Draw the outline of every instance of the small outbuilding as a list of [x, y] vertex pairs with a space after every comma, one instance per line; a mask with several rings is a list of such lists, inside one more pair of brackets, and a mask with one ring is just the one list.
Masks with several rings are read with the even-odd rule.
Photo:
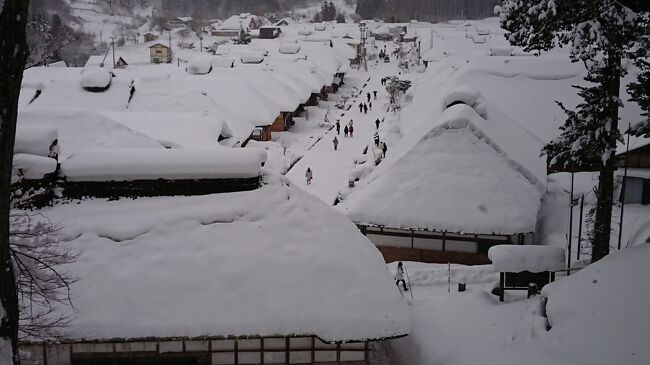
[[522, 246], [512, 245], [498, 245], [490, 248], [487, 255], [496, 271], [500, 272], [499, 290], [497, 292], [502, 303], [504, 300], [504, 294], [505, 290], [525, 290], [529, 291], [529, 295], [538, 292], [542, 287], [555, 280], [555, 273], [565, 269], [566, 261], [565, 252], [563, 248], [551, 246], [529, 245]]
[[262, 39], [271, 39], [278, 38], [281, 32], [282, 32], [280, 27], [278, 26], [263, 26], [259, 28], [259, 38]]
[[145, 33], [143, 37], [144, 38], [144, 42], [149, 43], [147, 42], [151, 42], [159, 38], [158, 37], [158, 36], [150, 32], [146, 33]]
[[171, 63], [172, 59], [172, 52], [171, 48], [160, 43], [157, 43], [149, 47], [151, 63], [159, 64], [160, 63]]

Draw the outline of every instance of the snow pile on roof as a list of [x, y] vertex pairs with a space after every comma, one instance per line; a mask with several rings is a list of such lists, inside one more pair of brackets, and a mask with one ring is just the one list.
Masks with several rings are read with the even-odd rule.
[[[42, 179], [46, 174], [53, 173], [56, 169], [57, 165], [57, 161], [52, 158], [36, 155], [19, 153], [13, 156], [12, 175], [22, 175], [23, 178], [27, 180], [33, 180]], [[18, 170], [21, 170], [20, 174], [18, 174]]]
[[55, 126], [41, 125], [30, 125], [19, 123], [17, 125], [15, 138], [14, 153], [18, 154], [23, 153], [42, 156], [48, 156], [50, 151], [49, 148], [54, 141], [58, 139], [58, 131]]
[[57, 61], [59, 62], [54, 62], [47, 65], [47, 67], [62, 68], [68, 67], [65, 61]]
[[86, 89], [104, 89], [109, 87], [111, 83], [112, 78], [112, 74], [109, 70], [105, 69], [92, 70], [88, 69], [83, 72], [81, 79], [81, 86]]
[[[528, 143], [528, 147], [539, 142], [527, 134], [520, 134], [506, 119], [486, 121], [468, 105], [455, 105], [444, 112], [434, 127], [404, 151], [388, 151], [388, 158], [365, 179], [366, 185], [355, 191], [343, 202], [343, 207], [354, 222], [397, 228], [431, 230], [446, 230], [450, 232], [484, 234], [510, 234], [534, 232], [543, 189], [543, 181], [527, 169], [508, 153], [508, 149], [500, 147], [501, 138], [515, 145]], [[499, 133], [503, 132], [504, 126], [506, 134], [498, 138]], [[533, 161], [533, 168], [539, 162]], [[541, 168], [545, 166], [542, 159]]]
[[311, 30], [306, 28], [304, 28], [297, 31], [297, 33], [298, 35], [307, 36], [311, 34]]
[[96, 339], [188, 336], [273, 335], [314, 334], [328, 341], [375, 339], [403, 335], [409, 332], [410, 320], [406, 303], [397, 290], [379, 252], [349, 220], [296, 187], [273, 182], [253, 191], [190, 197], [173, 197], [112, 201], [93, 200], [47, 208], [40, 211], [53, 221], [64, 222], [61, 233], [72, 249], [80, 249], [79, 259], [63, 268], [82, 279], [71, 285], [71, 296], [78, 311], [66, 329], [66, 337], [72, 339]]
[[212, 59], [211, 57], [201, 56], [196, 56], [191, 59], [188, 63], [187, 68], [187, 72], [190, 74], [194, 74], [201, 75], [206, 74], [210, 72], [212, 68], [212, 62], [211, 64]]
[[333, 49], [343, 57], [349, 60], [354, 60], [357, 56], [357, 52], [348, 44], [347, 40], [344, 41], [340, 39], [337, 39], [333, 40]]
[[551, 327], [549, 334], [556, 340], [555, 347], [562, 346], [567, 360], [563, 363], [584, 364], [590, 363], [611, 364], [646, 364], [650, 359], [650, 318], [647, 314], [647, 310], [650, 306], [650, 292], [647, 281], [650, 276], [650, 245], [645, 244], [640, 246], [628, 248], [618, 253], [614, 253], [570, 276], [544, 287], [542, 294], [548, 298], [546, 310]]
[[197, 179], [248, 178], [255, 177], [260, 174], [261, 165], [266, 159], [266, 153], [260, 150], [224, 148], [204, 148], [202, 149], [140, 149], [86, 150], [77, 152], [61, 164], [62, 174], [70, 181], [127, 181], [164, 179], [168, 180]]
[[237, 31], [241, 29], [247, 30], [250, 24], [250, 23], [254, 16], [248, 13], [244, 13], [239, 15], [234, 15], [224, 21], [221, 25], [216, 28], [219, 30], [233, 30]]
[[204, 113], [140, 112], [124, 111], [126, 112], [103, 112], [102, 115], [132, 130], [143, 134], [166, 147], [216, 147], [220, 136], [232, 137], [232, 133], [224, 133], [224, 123], [221, 117]]
[[299, 52], [300, 50], [300, 45], [296, 43], [282, 43], [279, 47], [279, 53], [286, 54], [295, 54]]
[[233, 68], [236, 63], [236, 59], [233, 57], [229, 57], [222, 56], [218, 57], [213, 57], [211, 60], [211, 66], [214, 68]]
[[495, 48], [490, 48], [489, 52], [490, 56], [510, 56], [514, 53], [514, 48], [512, 47], [507, 47], [499, 48], [493, 47]]
[[316, 23], [318, 24], [314, 24], [314, 30], [319, 31], [324, 31], [326, 28], [326, 24], [324, 23]]
[[[88, 149], [116, 149], [123, 148], [136, 149], [140, 148], [149, 149], [163, 149], [162, 145], [154, 140], [123, 125], [97, 112], [80, 109], [50, 109], [46, 110], [30, 109], [18, 114], [18, 128], [38, 126], [36, 127], [57, 128], [59, 135], [59, 157], [60, 161], [79, 150]], [[49, 143], [47, 147], [49, 153]]]
[[265, 56], [263, 52], [261, 52], [253, 50], [248, 50], [250, 51], [242, 52], [241, 57], [241, 62], [247, 64], [258, 64], [263, 62]]
[[478, 114], [487, 119], [487, 106], [485, 100], [477, 89], [466, 87], [460, 87], [450, 92], [444, 96], [443, 101], [444, 106], [448, 107], [456, 103], [462, 103], [467, 105], [473, 108]]
[[555, 271], [565, 270], [566, 262], [565, 252], [563, 248], [550, 246], [526, 245], [498, 245], [490, 248], [488, 252], [488, 258], [492, 261], [492, 265], [498, 272], [519, 272], [528, 271], [532, 272]]
[[106, 59], [105, 55], [90, 55], [84, 66], [85, 68], [89, 68], [93, 67], [97, 68], [102, 67], [112, 68], [112, 64], [110, 62], [106, 62], [105, 57]]

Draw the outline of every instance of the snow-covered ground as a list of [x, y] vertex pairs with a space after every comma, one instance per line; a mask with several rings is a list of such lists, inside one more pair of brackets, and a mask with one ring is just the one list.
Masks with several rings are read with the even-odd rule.
[[[543, 289], [543, 294], [548, 300], [545, 306], [540, 295], [526, 300], [525, 292], [506, 292], [506, 303], [499, 303], [498, 298], [490, 293], [498, 280], [498, 275], [488, 266], [465, 267], [457, 265], [451, 265], [451, 289], [448, 293], [448, 265], [405, 263], [410, 275], [414, 300], [410, 308], [414, 319], [412, 333], [407, 337], [393, 341], [391, 349], [393, 364], [618, 364], [647, 364], [650, 357], [650, 349], [647, 345], [650, 341], [650, 320], [645, 312], [650, 300], [646, 279], [648, 271], [647, 261], [650, 257], [650, 246], [644, 245], [613, 254], [569, 277], [564, 277]], [[467, 292], [457, 292], [457, 282], [467, 283]], [[409, 292], [403, 294], [410, 300]], [[396, 265], [390, 264], [392, 271]]]

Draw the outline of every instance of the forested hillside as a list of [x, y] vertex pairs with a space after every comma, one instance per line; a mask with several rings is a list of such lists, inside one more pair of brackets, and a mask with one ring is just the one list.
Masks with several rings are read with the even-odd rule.
[[494, 15], [493, 10], [494, 6], [500, 2], [497, 0], [358, 0], [356, 13], [365, 19], [370, 18], [379, 18], [388, 21], [398, 21], [402, 22], [414, 19], [425, 21], [442, 21], [454, 19], [476, 19], [488, 17]]

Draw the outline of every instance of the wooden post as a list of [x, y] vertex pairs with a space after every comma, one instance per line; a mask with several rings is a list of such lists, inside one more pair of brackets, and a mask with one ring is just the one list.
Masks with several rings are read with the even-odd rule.
[[337, 365], [340, 365], [341, 363], [341, 344], [339, 343], [337, 343], [336, 350], [336, 361]]
[[580, 209], [579, 218], [578, 237], [577, 246], [577, 260], [581, 259], [580, 258], [581, 245], [582, 227], [583, 216], [584, 202], [584, 193], [581, 197]]
[[311, 336], [311, 364], [314, 364], [315, 362], [315, 336]]
[[572, 239], [573, 214], [573, 205], [574, 183], [574, 172], [572, 168], [571, 175], [570, 201], [570, 211], [569, 224], [568, 241], [568, 245], [567, 276], [570, 276], [571, 264]]
[[288, 365], [290, 361], [290, 339], [291, 338], [287, 337], [285, 339], [285, 360]]
[[[48, 365], [47, 358], [47, 347], [48, 346], [44, 345], [42, 347], [42, 355], [43, 365]], [[71, 359], [70, 361], [72, 361]]]
[[264, 354], [264, 339], [262, 336], [260, 339], [260, 350], [261, 348], [260, 357], [260, 364], [262, 364], [263, 365], [265, 363]]
[[626, 151], [624, 162], [624, 174], [622, 183], [621, 194], [622, 197], [621, 202], [621, 210], [619, 223], [618, 242], [618, 250], [621, 250], [621, 246], [623, 226], [623, 221], [625, 201], [626, 184], [628, 167], [627, 158], [629, 153], [630, 135], [630, 131], [631, 125], [628, 125]]
[[369, 364], [369, 344], [367, 340], [364, 343], [364, 360], [365, 364]]
[[500, 302], [504, 302], [504, 296], [505, 278], [505, 272], [500, 272], [500, 291], [499, 295], [500, 299]]
[[234, 364], [237, 365], [239, 364], [238, 353], [238, 339], [236, 336], [234, 339]]

